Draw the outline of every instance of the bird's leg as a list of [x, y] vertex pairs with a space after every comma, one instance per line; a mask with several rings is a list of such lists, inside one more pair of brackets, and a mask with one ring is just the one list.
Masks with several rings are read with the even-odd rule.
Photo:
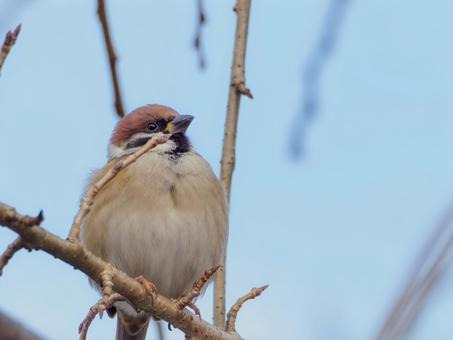
[[135, 280], [142, 285], [145, 291], [152, 299], [157, 298], [158, 294], [156, 285], [152, 282], [148, 280], [141, 275], [137, 277], [136, 276]]
[[193, 310], [196, 315], [201, 319], [201, 314], [199, 308], [192, 302], [195, 298], [199, 296], [204, 286], [211, 278], [220, 267], [220, 264], [214, 267], [205, 271], [202, 277], [196, 281], [193, 285], [192, 289], [186, 294], [182, 296], [176, 300], [177, 307], [182, 311], [186, 306]]

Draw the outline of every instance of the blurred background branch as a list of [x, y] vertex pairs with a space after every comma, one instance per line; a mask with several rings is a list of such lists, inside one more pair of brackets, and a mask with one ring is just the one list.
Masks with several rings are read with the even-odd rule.
[[4, 313], [0, 311], [0, 339], [5, 340], [42, 340], [44, 339], [35, 334], [18, 322], [12, 319]]
[[341, 28], [350, 0], [330, 0], [328, 7], [319, 36], [303, 67], [302, 84], [302, 106], [299, 113], [297, 114], [291, 127], [289, 146], [291, 156], [295, 159], [299, 159], [303, 157], [305, 153], [307, 130], [311, 122], [319, 111], [320, 83], [328, 61], [333, 54], [335, 48], [338, 41]]
[[206, 59], [203, 42], [202, 37], [203, 29], [206, 23], [206, 16], [204, 6], [204, 0], [196, 0], [196, 7], [197, 5], [196, 14], [196, 19], [197, 17], [196, 24], [195, 35], [193, 45], [197, 54], [198, 60], [198, 64], [200, 69], [204, 69], [206, 66]]
[[435, 227], [433, 232], [415, 260], [405, 285], [400, 294], [397, 298], [376, 338], [378, 340], [391, 340], [406, 339], [415, 327], [418, 319], [434, 294], [448, 268], [452, 264], [453, 246], [453, 202], [448, 208]]

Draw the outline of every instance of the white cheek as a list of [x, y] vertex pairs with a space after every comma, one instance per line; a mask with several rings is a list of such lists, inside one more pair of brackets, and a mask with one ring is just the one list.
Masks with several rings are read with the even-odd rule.
[[[141, 146], [135, 148], [125, 149], [126, 145], [132, 141], [138, 139], [145, 137], [149, 137], [149, 134], [145, 133], [138, 133], [130, 137], [127, 141], [122, 143], [121, 146], [113, 145], [115, 144], [110, 144], [108, 150], [108, 159], [118, 158], [135, 152], [140, 149]], [[159, 154], [164, 154], [170, 152], [176, 148], [176, 145], [174, 141], [169, 140], [162, 144], [157, 145], [156, 147], [151, 150], [151, 152], [156, 152]], [[163, 136], [163, 133], [157, 133], [153, 136], [156, 137]]]
[[124, 150], [120, 147], [113, 144], [110, 144], [108, 148], [108, 158], [109, 160], [115, 158], [121, 157]]

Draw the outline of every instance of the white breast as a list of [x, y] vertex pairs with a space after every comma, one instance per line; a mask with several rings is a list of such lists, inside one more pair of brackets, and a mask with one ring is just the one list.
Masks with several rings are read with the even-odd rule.
[[155, 283], [159, 292], [165, 296], [176, 298], [190, 289], [194, 281], [202, 275], [203, 271], [220, 263], [225, 250], [227, 219], [227, 210], [224, 195], [220, 186], [208, 163], [192, 150], [175, 159], [153, 149], [122, 171], [98, 195], [93, 206], [82, 227], [82, 242], [92, 251], [128, 274], [133, 277], [141, 275]]

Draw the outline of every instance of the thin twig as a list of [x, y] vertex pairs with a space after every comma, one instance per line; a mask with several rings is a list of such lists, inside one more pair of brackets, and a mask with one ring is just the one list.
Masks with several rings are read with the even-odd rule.
[[[375, 339], [382, 340], [394, 339], [393, 334], [401, 332], [401, 328], [406, 328], [407, 321], [404, 320], [411, 306], [415, 305], [419, 305], [416, 315], [421, 311], [420, 298], [420, 294], [426, 281], [431, 281], [434, 276], [436, 281], [440, 279], [441, 275], [433, 274], [433, 264], [430, 268], [431, 263], [436, 263], [445, 255], [442, 255], [445, 249], [439, 253], [436, 251], [444, 241], [445, 239], [449, 240], [446, 244], [451, 248], [451, 238], [452, 232], [449, 228], [453, 220], [453, 204], [450, 204], [441, 218], [436, 227], [416, 258], [407, 279], [403, 289], [393, 305]], [[430, 287], [427, 292], [432, 292]], [[433, 288], [433, 283], [429, 285]], [[403, 331], [408, 332], [409, 330]]]
[[[237, 340], [242, 339], [237, 333], [223, 331], [196, 317], [185, 310], [180, 310], [174, 301], [161, 295], [153, 298], [146, 294], [141, 284], [116, 268], [112, 267], [112, 280], [115, 292], [123, 296], [136, 308], [140, 309], [168, 322], [189, 336], [197, 336], [204, 339], [221, 340]], [[89, 251], [80, 243], [64, 240], [37, 225], [30, 228], [27, 224], [23, 223], [25, 217], [17, 213], [14, 208], [0, 203], [0, 224], [12, 230], [21, 236], [33, 249], [42, 250], [80, 270], [100, 285], [102, 284], [101, 273], [112, 266]]]
[[186, 294], [178, 299], [177, 300], [177, 304], [180, 309], [184, 309], [187, 305], [191, 303], [194, 299], [200, 295], [203, 288], [206, 283], [207, 283], [220, 267], [220, 265], [217, 266], [212, 268], [205, 271], [202, 277], [196, 281], [193, 285], [192, 289]]
[[204, 0], [197, 0], [197, 21], [195, 33], [195, 37], [193, 43], [195, 49], [197, 53], [199, 65], [200, 69], [204, 69], [206, 65], [206, 60], [203, 46], [202, 41], [202, 36], [203, 28], [206, 22], [206, 17], [204, 7]]
[[15, 31], [8, 31], [6, 35], [0, 51], [0, 74], [3, 65], [13, 45], [14, 45], [19, 34], [21, 29], [21, 25], [20, 24], [13, 30]]
[[[227, 107], [221, 163], [221, 170], [220, 181], [228, 202], [230, 201], [231, 185], [235, 162], [235, 149], [240, 100], [242, 95], [246, 95], [253, 99], [251, 92], [245, 85], [245, 61], [251, 0], [237, 0], [234, 10], [237, 16], [235, 39], [231, 72], [230, 86]], [[225, 318], [225, 272], [226, 258], [224, 258], [222, 263], [223, 267], [218, 271], [215, 278], [214, 297], [214, 324], [220, 328], [224, 328]]]
[[108, 55], [113, 86], [115, 99], [114, 104], [118, 117], [123, 117], [125, 114], [124, 106], [123, 105], [120, 87], [118, 74], [116, 66], [117, 60], [117, 56], [114, 49], [109, 27], [109, 25], [106, 13], [105, 4], [104, 0], [98, 0], [98, 5], [97, 12], [102, 28], [105, 44]]
[[16, 240], [11, 243], [0, 257], [0, 276], [2, 275], [4, 267], [8, 264], [9, 260], [14, 256], [14, 254], [25, 247], [24, 242], [23, 242], [21, 237], [17, 237]]
[[[11, 243], [0, 257], [0, 277], [3, 273], [3, 269], [17, 252], [22, 249], [26, 249], [31, 252], [32, 248], [19, 236]], [[40, 225], [44, 218], [42, 209], [36, 217], [24, 216], [20, 222], [29, 227], [36, 225]]]
[[120, 160], [110, 170], [105, 173], [105, 175], [92, 185], [87, 191], [82, 200], [80, 209], [75, 218], [68, 237], [72, 242], [79, 242], [80, 227], [84, 218], [89, 212], [96, 196], [103, 187], [108, 183], [123, 169], [131, 164], [148, 151], [165, 142], [167, 139], [163, 137], [158, 138], [151, 138], [145, 145], [135, 152]]
[[399, 318], [401, 319], [398, 326], [393, 329], [393, 336], [387, 338], [396, 340], [401, 339], [406, 339], [413, 328], [424, 307], [428, 301], [443, 275], [446, 271], [451, 260], [453, 245], [453, 235], [451, 235], [448, 241], [443, 248], [426, 275], [422, 278], [417, 286], [416, 295], [410, 300], [411, 304], [407, 305], [406, 312]]
[[302, 84], [303, 93], [302, 94], [302, 108], [296, 115], [294, 122], [291, 127], [291, 131], [289, 143], [289, 149], [291, 156], [295, 159], [299, 159], [304, 155], [305, 149], [305, 140], [308, 127], [319, 111], [319, 99], [322, 76], [325, 71], [327, 63], [333, 54], [334, 49], [339, 39], [341, 28], [348, 6], [353, 1], [347, 0], [330, 0], [320, 33], [313, 49], [308, 57], [303, 69]]
[[228, 313], [227, 318], [225, 329], [228, 332], [234, 332], [236, 331], [235, 326], [237, 315], [243, 304], [247, 301], [255, 298], [261, 294], [262, 292], [268, 288], [268, 284], [258, 288], [252, 288], [252, 289], [249, 293], [242, 297], [238, 299], [236, 303], [232, 306]]

